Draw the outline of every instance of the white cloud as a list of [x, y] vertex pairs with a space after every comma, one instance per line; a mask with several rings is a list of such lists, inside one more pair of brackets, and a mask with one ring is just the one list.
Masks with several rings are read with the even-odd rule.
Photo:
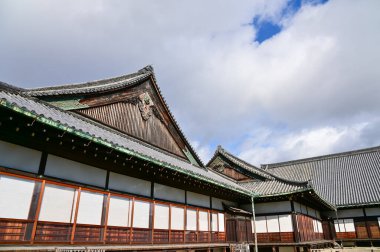
[[[249, 161], [256, 165], [304, 158], [334, 153], [372, 146], [376, 144], [380, 145], [380, 139], [373, 139], [372, 133], [373, 126], [378, 127], [380, 123], [379, 119], [373, 120], [375, 121], [358, 123], [351, 126], [343, 126], [335, 127], [329, 126], [317, 128], [305, 129], [298, 131], [282, 134], [277, 131], [270, 131], [263, 129], [253, 131], [242, 144], [239, 156], [245, 160]], [[259, 145], [263, 142], [269, 144], [265, 146]]]
[[[0, 34], [7, 34], [0, 41], [0, 71], [0, 80], [28, 87], [49, 83], [63, 83], [85, 81], [119, 75], [136, 70], [148, 64], [154, 65], [158, 82], [171, 108], [186, 134], [197, 145], [203, 160], [213, 153], [209, 150], [219, 143], [227, 147], [239, 146], [254, 129], [266, 129], [270, 134], [280, 138], [279, 131], [288, 137], [289, 145], [305, 155], [343, 149], [349, 146], [362, 146], [360, 140], [342, 147], [335, 147], [351, 134], [355, 135], [355, 128], [363, 122], [368, 122], [365, 132], [371, 132], [372, 139], [379, 138], [379, 133], [374, 128], [374, 119], [379, 117], [380, 72], [378, 71], [380, 35], [378, 31], [380, 1], [332, 0], [323, 5], [305, 6], [295, 15], [281, 19], [281, 11], [287, 0], [265, 1], [216, 1], [79, 1], [12, 1], [0, 1]], [[255, 35], [254, 27], [248, 25], [257, 14], [284, 25], [284, 31], [261, 44], [253, 42]], [[256, 135], [256, 139], [249, 139], [259, 146], [272, 146], [250, 151], [265, 162], [278, 155], [286, 159], [298, 156], [287, 149], [273, 145], [274, 139]], [[327, 136], [337, 141], [317, 143], [317, 136]], [[250, 149], [244, 148], [242, 156], [259, 161], [247, 154]], [[360, 134], [357, 139], [368, 139], [364, 134]]]

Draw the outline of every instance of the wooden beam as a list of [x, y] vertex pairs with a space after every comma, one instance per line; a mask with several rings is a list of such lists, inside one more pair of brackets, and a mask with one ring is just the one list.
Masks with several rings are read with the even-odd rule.
[[41, 185], [41, 189], [39, 193], [39, 197], [38, 200], [36, 212], [34, 219], [33, 227], [31, 235], [31, 244], [35, 243], [34, 242], [35, 235], [38, 221], [39, 215], [41, 208], [42, 200], [45, 187], [45, 180], [43, 180]]
[[73, 244], [74, 240], [75, 231], [77, 222], [78, 213], [79, 209], [79, 205], [81, 193], [81, 187], [79, 187], [77, 193], [78, 191], [77, 196], [77, 198], [75, 210], [73, 225], [70, 239], [70, 244]]

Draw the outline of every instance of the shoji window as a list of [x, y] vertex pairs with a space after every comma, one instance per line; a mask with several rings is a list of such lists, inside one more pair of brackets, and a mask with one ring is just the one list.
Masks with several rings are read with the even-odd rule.
[[315, 233], [318, 233], [319, 232], [319, 228], [318, 225], [317, 220], [313, 220], [315, 219], [311, 220], [313, 221], [313, 229]]
[[318, 231], [319, 233], [323, 233], [322, 222], [318, 220], [317, 219]]
[[141, 201], [137, 201], [137, 199], [134, 204], [134, 212], [133, 223], [133, 227], [140, 228], [149, 228], [150, 220], [150, 202]]
[[277, 215], [275, 216], [267, 216], [267, 224], [268, 232], [278, 232], [280, 231], [279, 226], [278, 216]]
[[174, 230], [184, 230], [184, 208], [172, 206], [171, 209], [171, 229]]
[[355, 228], [353, 219], [344, 219], [339, 220], [335, 220], [334, 223], [335, 231], [338, 232], [355, 232]]
[[211, 216], [211, 231], [217, 232], [218, 230], [218, 214], [216, 213], [212, 213]]
[[[261, 217], [256, 217], [256, 232], [259, 233], [267, 233], [267, 228], [266, 217], [264, 216], [259, 216]], [[254, 233], [254, 229], [252, 226], [252, 230]]]
[[224, 213], [218, 213], [218, 228], [219, 232], [225, 232], [225, 221], [224, 217], [225, 219]]
[[353, 219], [344, 219], [344, 223], [346, 232], [355, 232], [355, 228]]
[[186, 228], [186, 230], [195, 231], [197, 230], [197, 215], [196, 210], [188, 209], [187, 209]]
[[199, 231], [209, 231], [208, 216], [208, 212], [204, 211], [199, 211]]
[[293, 232], [293, 228], [291, 215], [289, 214], [287, 215], [279, 215], [279, 216], [280, 232]]
[[35, 181], [26, 180], [24, 179], [0, 175], [0, 218], [28, 219], [28, 216], [32, 199], [33, 194], [35, 185]]
[[50, 184], [46, 184], [45, 186], [41, 208], [39, 218], [40, 221], [45, 221], [58, 222], [69, 223], [73, 222], [74, 209], [76, 204], [76, 190], [73, 188], [59, 186]]
[[102, 194], [85, 191], [82, 191], [80, 195], [78, 214], [77, 221], [78, 224], [82, 224], [101, 225], [101, 221], [103, 206], [103, 201], [104, 195]]
[[108, 225], [111, 226], [117, 226], [128, 227], [130, 226], [131, 216], [131, 205], [132, 201], [130, 199], [126, 198], [111, 196], [109, 205], [108, 220]]
[[157, 229], [169, 229], [169, 206], [167, 205], [159, 204], [155, 204], [154, 215], [154, 228]]

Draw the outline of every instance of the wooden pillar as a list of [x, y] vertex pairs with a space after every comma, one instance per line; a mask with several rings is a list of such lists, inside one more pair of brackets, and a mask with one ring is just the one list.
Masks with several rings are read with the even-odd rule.
[[132, 244], [133, 234], [133, 225], [134, 213], [134, 209], [135, 197], [133, 197], [132, 200], [132, 207], [130, 226], [130, 244]]
[[300, 242], [299, 230], [298, 229], [297, 218], [294, 206], [294, 202], [295, 201], [291, 200], [291, 207], [292, 215], [291, 213], [292, 219], [293, 228], [294, 238], [295, 242], [298, 243]]
[[81, 194], [81, 188], [79, 187], [78, 191], [76, 204], [74, 216], [74, 220], [72, 230], [70, 241], [71, 244], [73, 244], [74, 240], [75, 231], [76, 229], [77, 219], [79, 207], [80, 198]]
[[41, 208], [42, 200], [45, 187], [45, 180], [43, 180], [41, 186], [41, 187], [38, 198], [37, 206], [34, 218], [33, 226], [31, 234], [31, 244], [35, 243], [34, 242], [35, 235], [37, 227], [38, 219], [39, 219], [39, 215]]
[[104, 224], [103, 242], [104, 244], [106, 243], [107, 235], [108, 216], [109, 212], [110, 198], [110, 193], [108, 193], [105, 203], [104, 212], [103, 220]]

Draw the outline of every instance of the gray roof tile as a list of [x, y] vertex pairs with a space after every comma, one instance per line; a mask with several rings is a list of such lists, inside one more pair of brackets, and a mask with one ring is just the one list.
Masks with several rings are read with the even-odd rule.
[[337, 206], [351, 206], [369, 204], [380, 204], [380, 147], [366, 149], [317, 157], [280, 163], [265, 165], [261, 165], [268, 172], [286, 179], [301, 181], [310, 180], [317, 193], [323, 198]]

